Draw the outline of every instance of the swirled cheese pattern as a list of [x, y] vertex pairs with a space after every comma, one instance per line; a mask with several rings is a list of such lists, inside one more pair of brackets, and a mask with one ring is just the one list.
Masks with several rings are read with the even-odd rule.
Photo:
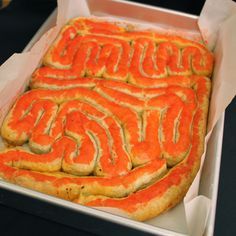
[[15, 146], [0, 153], [0, 176], [9, 181], [70, 200], [91, 206], [103, 206], [114, 207], [124, 211], [136, 220], [145, 220], [155, 216], [176, 204], [182, 199], [197, 172], [203, 147], [210, 87], [210, 80], [206, 77], [212, 74], [213, 58], [203, 45], [175, 36], [160, 35], [154, 32], [139, 32], [117, 24], [83, 18], [77, 18], [69, 22], [62, 30], [60, 34], [43, 59], [43, 65], [34, 72], [30, 85], [33, 89], [20, 96], [5, 119], [1, 129], [2, 136], [9, 143]]

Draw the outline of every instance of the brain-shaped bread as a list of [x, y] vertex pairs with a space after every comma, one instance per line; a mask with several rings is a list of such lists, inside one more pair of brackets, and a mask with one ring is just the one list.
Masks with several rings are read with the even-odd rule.
[[213, 59], [212, 54], [201, 44], [175, 36], [160, 35], [154, 32], [140, 32], [127, 25], [122, 25], [86, 18], [77, 18], [70, 21], [63, 29], [43, 59], [43, 65], [34, 72], [30, 84], [31, 89], [19, 97], [5, 119], [1, 129], [2, 136], [12, 147], [0, 152], [0, 176], [6, 180], [20, 185], [69, 200], [90, 206], [112, 207], [123, 211], [131, 217], [138, 220], [145, 220], [155, 216], [177, 204], [185, 195], [198, 170], [204, 143], [210, 87], [209, 77], [212, 71]]

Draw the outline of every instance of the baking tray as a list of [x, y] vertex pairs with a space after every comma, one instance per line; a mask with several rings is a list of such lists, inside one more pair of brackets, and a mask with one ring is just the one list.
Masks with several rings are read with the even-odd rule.
[[[153, 225], [141, 222], [138, 222], [108, 213], [76, 204], [51, 196], [11, 184], [0, 180], [0, 203], [55, 221], [65, 224], [72, 227], [89, 231], [101, 235], [117, 235], [134, 233], [137, 235], [146, 235], [150, 234], [161, 235], [187, 235], [187, 232], [176, 232], [157, 227]], [[134, 19], [142, 22], [145, 21], [151, 23], [158, 22], [158, 25], [170, 25], [179, 30], [184, 31], [199, 32], [197, 24], [198, 17], [191, 15], [175, 11], [131, 2], [127, 2], [115, 0], [100, 0], [99, 4], [94, 0], [87, 0], [88, 5], [92, 15], [99, 16], [104, 16], [109, 15], [129, 19]], [[213, 235], [217, 197], [222, 141], [223, 137], [224, 115], [223, 114], [214, 129], [208, 144], [207, 151], [200, 184], [199, 194], [208, 197], [211, 201], [211, 209], [205, 231], [205, 235]], [[50, 28], [56, 23], [56, 9], [38, 31], [23, 51], [28, 51], [39, 38]], [[96, 227], [91, 227], [91, 225], [96, 225]]]

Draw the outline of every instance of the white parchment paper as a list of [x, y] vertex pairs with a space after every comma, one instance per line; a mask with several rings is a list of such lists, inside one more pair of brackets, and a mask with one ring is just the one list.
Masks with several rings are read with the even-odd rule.
[[[219, 117], [236, 94], [236, 62], [235, 58], [236, 50], [236, 32], [235, 28], [236, 22], [236, 4], [229, 0], [207, 0], [201, 14], [199, 21], [199, 27], [205, 41], [210, 49], [214, 49], [215, 57], [215, 69], [213, 77], [212, 91], [208, 127], [208, 134], [206, 138], [206, 143], [209, 138], [211, 132]], [[90, 16], [89, 8], [84, 0], [58, 0], [58, 13], [57, 24], [42, 36], [42, 37], [32, 48], [29, 52], [20, 54], [15, 54], [6, 61], [0, 68], [0, 121], [1, 123], [7, 111], [17, 97], [26, 87], [31, 74], [40, 63], [42, 57], [50, 45], [56, 37], [61, 27], [70, 19], [77, 16]], [[211, 204], [211, 200], [203, 196], [198, 196], [198, 190], [201, 168], [182, 203], [168, 212], [146, 222], [150, 224], [180, 233], [192, 235], [202, 235], [205, 227], [210, 210]], [[123, 214], [113, 209], [109, 209], [101, 208], [114, 214]], [[150, 27], [150, 25], [139, 26], [145, 28]], [[203, 165], [205, 153], [202, 160]], [[108, 20], [113, 20], [110, 16]]]

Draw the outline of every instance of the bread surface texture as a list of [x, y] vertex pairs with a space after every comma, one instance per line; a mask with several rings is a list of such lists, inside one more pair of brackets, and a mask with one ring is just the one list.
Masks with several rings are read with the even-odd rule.
[[42, 60], [42, 65], [35, 70], [30, 81], [30, 90], [21, 95], [10, 110], [1, 126], [1, 137], [12, 146], [1, 151], [0, 156], [0, 176], [7, 181], [48, 194], [91, 207], [110, 207], [119, 209], [135, 220], [143, 221], [152, 218], [173, 207], [183, 199], [198, 171], [204, 146], [211, 83], [210, 78], [213, 67], [213, 56], [203, 44], [173, 35], [167, 35], [152, 31], [139, 31], [129, 25], [118, 22], [108, 22], [93, 18], [76, 18], [69, 21], [62, 29]]

